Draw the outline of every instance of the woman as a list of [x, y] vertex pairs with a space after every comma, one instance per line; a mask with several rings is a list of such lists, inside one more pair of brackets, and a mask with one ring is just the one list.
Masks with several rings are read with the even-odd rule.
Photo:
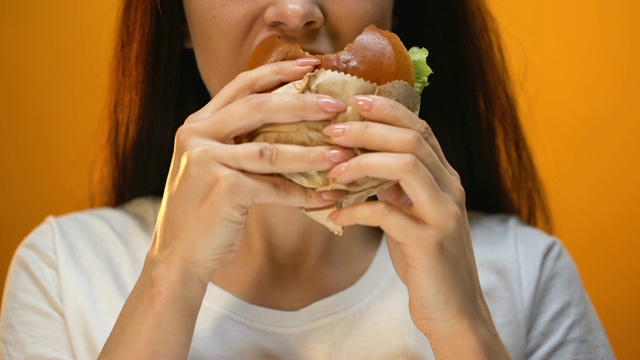
[[[526, 224], [548, 226], [539, 183], [523, 138], [494, 27], [482, 2], [430, 0], [421, 14], [417, 2], [305, 0], [226, 1], [125, 1], [113, 88], [112, 165], [113, 206], [49, 220], [29, 236], [15, 256], [3, 305], [2, 340], [5, 357], [150, 358], [288, 358], [292, 359], [363, 358], [609, 358], [611, 349], [570, 258], [557, 240]], [[428, 47], [436, 74], [423, 94], [422, 119], [389, 99], [363, 95], [348, 102], [371, 122], [329, 126], [322, 131], [339, 146], [310, 148], [249, 143], [237, 146], [232, 139], [267, 123], [327, 120], [347, 108], [345, 103], [323, 95], [280, 95], [263, 93], [282, 82], [298, 80], [318, 64], [312, 59], [274, 63], [244, 73], [244, 63], [257, 43], [275, 33], [317, 53], [338, 51], [370, 24], [394, 29], [407, 44]], [[346, 183], [367, 175], [399, 182], [376, 195], [379, 200], [346, 207], [328, 216], [335, 224], [349, 227], [340, 239], [297, 210], [327, 206], [344, 196], [340, 191], [313, 192], [272, 174], [326, 169], [336, 181]], [[356, 157], [350, 148], [366, 148], [373, 151]]]

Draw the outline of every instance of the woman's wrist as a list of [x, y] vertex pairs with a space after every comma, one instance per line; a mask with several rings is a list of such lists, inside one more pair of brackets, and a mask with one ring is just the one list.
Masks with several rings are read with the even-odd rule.
[[426, 333], [423, 331], [427, 337], [434, 353], [438, 359], [510, 359], [510, 356], [499, 335], [487, 309], [486, 313], [476, 318], [453, 321], [440, 329], [436, 332]]
[[154, 287], [159, 289], [165, 286], [175, 289], [177, 287], [187, 287], [191, 291], [204, 291], [216, 269], [209, 269], [199, 268], [191, 262], [186, 260], [184, 256], [168, 251], [158, 251], [152, 248], [147, 254], [142, 272]]
[[[170, 358], [184, 358], [188, 353], [198, 313], [209, 282], [204, 282], [198, 274], [188, 267], [169, 257], [156, 257], [149, 252], [141, 274], [126, 302], [101, 354], [101, 358], [157, 358], [166, 356]], [[133, 338], [135, 345], [131, 346]]]
[[162, 292], [165, 290], [178, 291], [193, 295], [197, 300], [201, 294], [203, 296], [212, 275], [207, 277], [203, 272], [199, 272], [191, 265], [186, 262], [167, 254], [161, 255], [151, 254], [151, 251], [145, 260], [144, 266], [139, 281], [145, 281], [150, 288], [155, 292]]

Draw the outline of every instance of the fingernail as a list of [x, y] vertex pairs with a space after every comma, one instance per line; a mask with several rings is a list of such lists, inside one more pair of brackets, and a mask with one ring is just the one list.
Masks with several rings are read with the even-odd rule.
[[340, 210], [334, 210], [336, 211], [332, 211], [327, 217], [327, 221], [328, 220], [331, 222], [333, 222], [337, 220], [338, 216], [338, 211]]
[[346, 110], [347, 105], [335, 99], [327, 97], [323, 97], [318, 100], [319, 105], [324, 111], [329, 112], [340, 112]]
[[339, 137], [344, 135], [348, 129], [349, 125], [345, 123], [335, 123], [337, 124], [333, 124], [326, 127], [322, 130], [323, 134], [332, 137]]
[[373, 99], [367, 96], [360, 95], [352, 96], [351, 103], [359, 109], [365, 111], [370, 111], [373, 107], [374, 103]]
[[301, 67], [312, 66], [319, 65], [321, 62], [321, 60], [317, 58], [300, 58], [295, 60], [296, 65], [300, 66]]
[[347, 168], [348, 164], [348, 163], [345, 162], [338, 165], [333, 168], [327, 173], [327, 177], [330, 178], [335, 178], [339, 176], [345, 172]]
[[327, 151], [327, 156], [329, 160], [336, 163], [345, 161], [353, 157], [354, 154], [351, 151], [335, 149], [334, 149]]

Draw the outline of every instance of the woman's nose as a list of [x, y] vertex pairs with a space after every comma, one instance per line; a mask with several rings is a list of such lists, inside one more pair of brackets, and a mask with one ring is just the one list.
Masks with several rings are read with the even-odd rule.
[[281, 31], [285, 32], [308, 31], [315, 30], [321, 27], [324, 22], [324, 16], [316, 1], [308, 0], [276, 0], [269, 2], [271, 3], [266, 10], [264, 14], [264, 20], [267, 25], [276, 28]]

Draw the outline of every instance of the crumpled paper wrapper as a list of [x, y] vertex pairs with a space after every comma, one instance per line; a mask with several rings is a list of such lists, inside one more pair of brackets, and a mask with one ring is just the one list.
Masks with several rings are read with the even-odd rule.
[[[368, 81], [345, 74], [328, 70], [320, 69], [306, 75], [303, 79], [287, 84], [277, 89], [272, 93], [305, 93], [329, 95], [348, 104], [351, 97], [355, 95], [377, 95], [386, 97], [397, 101], [417, 114], [419, 110], [420, 98], [411, 85], [402, 81], [395, 81], [379, 86]], [[316, 209], [300, 209], [307, 215], [324, 225], [336, 234], [341, 235], [344, 230], [327, 219], [328, 214], [337, 208], [342, 208], [355, 203], [363, 202], [381, 190], [395, 184], [390, 181], [372, 178], [362, 178], [347, 184], [340, 184], [326, 177], [327, 171], [312, 171], [301, 173], [287, 173], [281, 175], [301, 185], [318, 191], [333, 190], [343, 190], [347, 191], [347, 196], [331, 207]], [[302, 122], [291, 124], [267, 124], [240, 138], [238, 142], [260, 142], [290, 144], [305, 146], [335, 145], [330, 138], [322, 134], [321, 130], [330, 124], [352, 121], [365, 121], [350, 104], [346, 111], [327, 121]], [[366, 151], [359, 149], [354, 149], [358, 155]]]

